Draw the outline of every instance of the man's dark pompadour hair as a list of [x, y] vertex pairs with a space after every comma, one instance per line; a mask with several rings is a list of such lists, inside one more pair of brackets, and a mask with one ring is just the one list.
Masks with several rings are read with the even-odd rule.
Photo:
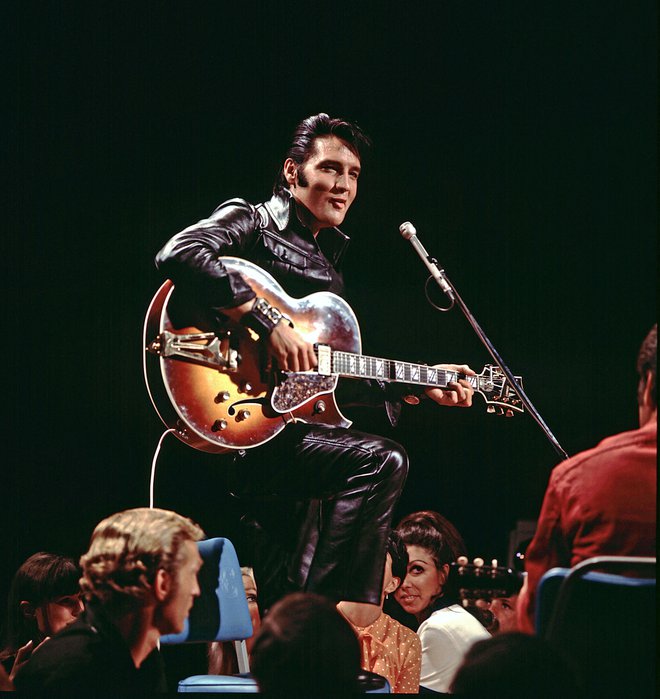
[[[319, 137], [333, 135], [345, 141], [361, 160], [366, 151], [371, 147], [371, 140], [357, 124], [340, 118], [331, 118], [327, 113], [319, 113], [303, 120], [299, 123], [294, 132], [283, 162], [290, 157], [298, 165], [302, 165], [309, 158], [313, 151], [315, 139]], [[275, 186], [275, 191], [282, 187], [286, 188], [288, 186], [281, 166]]]
[[400, 579], [400, 586], [406, 577], [409, 560], [406, 545], [398, 531], [392, 530], [389, 536], [387, 546], [387, 551], [390, 555], [392, 560], [392, 575]]

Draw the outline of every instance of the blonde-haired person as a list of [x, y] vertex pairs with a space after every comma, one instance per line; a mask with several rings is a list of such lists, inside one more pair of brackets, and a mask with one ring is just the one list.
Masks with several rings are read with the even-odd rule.
[[[238, 674], [238, 662], [234, 645], [229, 641], [212, 643], [209, 647], [209, 661], [208, 670], [209, 674], [226, 675]], [[257, 593], [257, 587], [253, 569], [247, 566], [241, 566], [243, 584], [253, 629], [253, 635], [245, 641], [249, 656], [256, 636], [261, 626], [261, 618]]]
[[80, 560], [82, 571], [81, 585], [86, 601], [86, 609], [77, 621], [37, 650], [14, 679], [17, 690], [38, 693], [67, 692], [122, 695], [166, 690], [163, 668], [157, 646], [160, 635], [180, 632], [199, 589], [197, 575], [202, 563], [196, 544], [204, 535], [202, 529], [190, 520], [174, 512], [158, 509], [138, 508], [117, 513], [103, 520], [94, 530], [88, 551]]

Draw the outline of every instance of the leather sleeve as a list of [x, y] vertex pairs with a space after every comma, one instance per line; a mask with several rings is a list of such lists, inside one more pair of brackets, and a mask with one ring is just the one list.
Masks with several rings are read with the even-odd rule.
[[185, 288], [186, 293], [200, 299], [205, 307], [220, 310], [237, 306], [255, 297], [255, 293], [239, 274], [229, 272], [219, 260], [220, 256], [232, 255], [245, 258], [245, 252], [253, 246], [260, 228], [260, 218], [255, 208], [245, 200], [235, 199], [220, 205], [209, 218], [204, 219], [175, 235], [158, 253], [155, 260], [157, 268], [177, 286]]

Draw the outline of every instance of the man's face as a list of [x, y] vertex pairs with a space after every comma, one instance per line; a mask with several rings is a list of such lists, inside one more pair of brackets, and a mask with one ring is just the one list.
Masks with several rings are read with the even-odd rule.
[[202, 561], [196, 543], [190, 540], [183, 542], [182, 549], [183, 559], [174, 579], [171, 592], [163, 603], [160, 616], [162, 621], [160, 630], [161, 634], [174, 633], [179, 633], [183, 630], [185, 621], [196, 597], [200, 596], [200, 589], [198, 584], [197, 575], [202, 565]]
[[508, 597], [494, 598], [490, 603], [489, 608], [497, 620], [498, 624], [498, 632], [504, 632], [517, 631], [517, 615], [516, 610], [518, 598], [518, 593]]
[[303, 166], [297, 166], [290, 158], [285, 162], [284, 173], [294, 198], [309, 212], [305, 221], [315, 235], [322, 228], [335, 227], [341, 224], [357, 193], [357, 185], [360, 172], [360, 159], [345, 141], [333, 135], [317, 137], [314, 142], [312, 152]]

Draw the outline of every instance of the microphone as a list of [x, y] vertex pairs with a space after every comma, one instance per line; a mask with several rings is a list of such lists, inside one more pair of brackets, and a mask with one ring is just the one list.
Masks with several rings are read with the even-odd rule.
[[444, 270], [440, 268], [436, 260], [430, 256], [416, 235], [416, 230], [411, 222], [405, 222], [400, 225], [399, 230], [403, 238], [410, 241], [411, 244], [428, 269], [430, 273], [442, 290], [449, 298], [453, 303], [454, 295], [451, 286], [444, 275]]

